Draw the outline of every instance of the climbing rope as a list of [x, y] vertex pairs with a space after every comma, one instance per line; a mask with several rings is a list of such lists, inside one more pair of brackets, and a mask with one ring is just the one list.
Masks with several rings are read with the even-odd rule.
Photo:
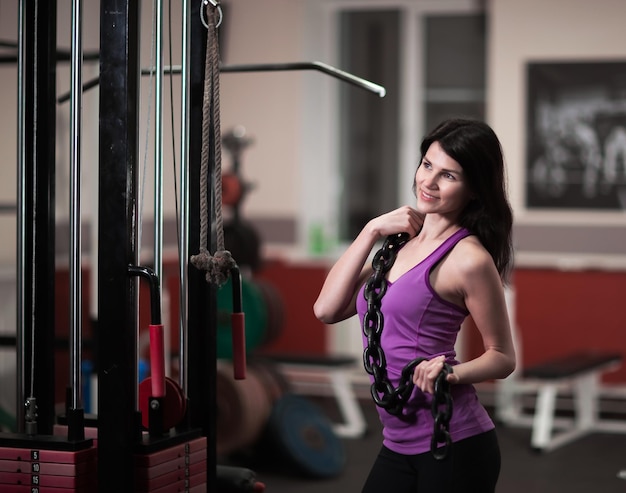
[[[228, 280], [230, 270], [237, 266], [230, 252], [224, 249], [224, 237], [222, 212], [221, 147], [220, 113], [219, 96], [220, 92], [219, 81], [219, 51], [217, 29], [222, 19], [221, 9], [217, 2], [204, 1], [202, 5], [206, 7], [207, 44], [205, 66], [205, 79], [203, 101], [202, 143], [200, 181], [200, 239], [199, 254], [191, 256], [191, 263], [197, 268], [206, 272], [206, 281], [221, 286]], [[216, 215], [215, 223], [216, 237], [216, 251], [212, 256], [207, 248], [209, 224], [208, 190], [211, 129], [213, 133], [215, 166], [213, 179], [216, 191], [213, 196]]]

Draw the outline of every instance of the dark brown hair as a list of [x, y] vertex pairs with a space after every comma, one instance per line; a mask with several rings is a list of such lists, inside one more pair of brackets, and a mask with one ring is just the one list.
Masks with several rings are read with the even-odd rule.
[[454, 118], [442, 122], [423, 139], [420, 149], [422, 157], [421, 162], [432, 143], [438, 142], [445, 153], [460, 164], [473, 197], [461, 214], [459, 220], [460, 224], [477, 236], [492, 257], [502, 279], [507, 282], [512, 266], [512, 231], [513, 215], [507, 196], [503, 153], [500, 141], [490, 126], [483, 122], [476, 120]]

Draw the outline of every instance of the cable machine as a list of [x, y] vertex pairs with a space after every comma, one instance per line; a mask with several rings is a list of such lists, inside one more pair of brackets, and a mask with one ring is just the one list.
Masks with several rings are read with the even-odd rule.
[[[203, 99], [208, 69], [235, 72], [296, 70], [318, 70], [384, 96], [384, 88], [318, 62], [290, 64], [219, 67], [217, 60], [207, 67], [207, 29], [215, 28], [215, 21], [206, 23], [213, 8], [221, 13], [218, 2], [210, 0], [183, 0], [183, 66], [163, 68], [158, 56], [154, 71], [159, 77], [168, 72], [181, 73], [183, 92], [181, 100], [181, 264], [180, 378], [184, 415], [163, 429], [162, 422], [142, 422], [137, 365], [139, 281], [146, 278], [150, 284], [156, 355], [163, 335], [159, 332], [160, 248], [160, 205], [155, 203], [155, 271], [139, 266], [138, 162], [139, 94], [141, 71], [139, 64], [140, 1], [100, 0], [99, 143], [98, 176], [98, 333], [97, 337], [98, 393], [97, 446], [86, 435], [81, 390], [81, 340], [80, 203], [81, 96], [89, 84], [82, 84], [82, 0], [72, 0], [71, 152], [70, 279], [70, 370], [67, 412], [68, 436], [54, 436], [54, 342], [55, 278], [54, 245], [55, 219], [54, 207], [55, 167], [56, 43], [57, 1], [42, 2], [19, 2], [20, 37], [18, 59], [19, 74], [18, 265], [18, 334], [16, 340], [18, 359], [17, 434], [0, 434], [0, 449], [30, 451], [33, 464], [44, 456], [84, 461], [97, 470], [97, 491], [136, 492], [138, 455], [149, 466], [153, 461], [152, 454], [183, 446], [185, 455], [202, 452], [207, 491], [217, 491], [218, 470], [215, 446], [217, 285], [206, 280], [205, 272], [187, 263], [189, 245], [205, 245], [207, 252], [215, 252], [221, 245], [214, 228], [200, 227], [207, 201], [210, 226], [218, 219], [215, 204], [221, 201], [215, 170], [221, 141], [218, 120], [203, 128], [206, 117]], [[162, 409], [165, 383], [160, 372], [149, 389], [149, 420], [163, 420]], [[188, 164], [201, 163], [208, 148], [208, 171]], [[160, 195], [162, 186], [157, 176], [154, 195]], [[207, 445], [196, 451], [199, 438]], [[237, 270], [230, 267], [230, 275], [237, 275]], [[240, 378], [246, 367], [239, 366]]]

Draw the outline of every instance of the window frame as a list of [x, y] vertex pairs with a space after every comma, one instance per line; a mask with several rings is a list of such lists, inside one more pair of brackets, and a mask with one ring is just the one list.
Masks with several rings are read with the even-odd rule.
[[[404, 48], [401, 54], [400, 93], [400, 115], [398, 143], [400, 147], [397, 183], [398, 205], [413, 203], [414, 199], [411, 189], [407, 184], [413, 180], [416, 162], [419, 157], [419, 136], [424, 134], [423, 124], [416, 109], [420, 101], [425, 101], [426, 93], [423, 83], [424, 54], [419, 40], [424, 39], [422, 17], [426, 15], [474, 13], [485, 12], [484, 2], [477, 0], [306, 0], [303, 11], [306, 21], [303, 35], [304, 55], [308, 61], [322, 61], [339, 68], [339, 12], [347, 10], [358, 10], [397, 9], [401, 11], [400, 44]], [[339, 231], [339, 219], [336, 211], [339, 206], [342, 186], [339, 163], [339, 88], [337, 82], [328, 77], [320, 78], [307, 77], [304, 81], [303, 104], [302, 142], [299, 163], [300, 191], [298, 241], [300, 245], [309, 245], [309, 232], [321, 228], [331, 244], [340, 252], [346, 245], [335, 241]]]

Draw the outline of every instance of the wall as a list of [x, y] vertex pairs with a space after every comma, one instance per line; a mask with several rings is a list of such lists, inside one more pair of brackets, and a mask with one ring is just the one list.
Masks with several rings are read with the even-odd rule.
[[[559, 351], [588, 346], [587, 334], [591, 326], [598, 345], [624, 348], [626, 340], [621, 327], [625, 317], [618, 309], [625, 276], [623, 246], [626, 240], [625, 217], [621, 214], [598, 217], [592, 214], [546, 213], [531, 214], [524, 210], [525, 108], [525, 64], [530, 60], [626, 59], [626, 31], [623, 27], [626, 7], [624, 0], [602, 0], [591, 3], [586, 0], [489, 0], [490, 28], [488, 92], [488, 119], [501, 137], [509, 168], [511, 198], [516, 214], [515, 230], [519, 264], [515, 277], [517, 297], [516, 311], [524, 345], [524, 362], [532, 363]], [[299, 168], [305, 154], [318, 150], [306, 148], [302, 141], [302, 123], [314, 105], [307, 101], [308, 89], [325, 82], [314, 74], [291, 73], [224, 74], [221, 81], [222, 132], [243, 124], [255, 143], [244, 153], [243, 174], [255, 187], [243, 204], [245, 216], [255, 220], [274, 218], [296, 220], [301, 209]], [[311, 23], [303, 0], [227, 0], [224, 48], [225, 65], [301, 61], [312, 50], [303, 34]], [[3, 150], [0, 202], [15, 200], [16, 119], [6, 116], [0, 120], [0, 144]], [[88, 149], [85, 180], [92, 189], [93, 156], [97, 155], [97, 125], [92, 104], [97, 97], [96, 89], [85, 96], [87, 109], [84, 147]], [[0, 64], [0, 104], [7, 115], [15, 114], [15, 68]], [[0, 0], [0, 39], [16, 39], [16, 1]], [[98, 47], [97, 0], [85, 1], [85, 50], [92, 50]], [[0, 224], [5, 239], [0, 246], [0, 262], [11, 267], [14, 262], [14, 221], [3, 214]], [[144, 1], [142, 28], [142, 59], [148, 67], [152, 11], [149, 2]], [[67, 167], [67, 109], [62, 107], [59, 123], [59, 169]], [[171, 182], [172, 151], [166, 141], [166, 219], [172, 219], [174, 212]], [[60, 44], [68, 48], [69, 2], [59, 2]], [[150, 162], [153, 152], [152, 139], [142, 146], [147, 129], [142, 127], [141, 162]], [[60, 219], [67, 215], [63, 175], [59, 176]], [[148, 121], [148, 81], [143, 81], [142, 102], [144, 121]], [[145, 212], [149, 219], [152, 206], [149, 175], [145, 195]], [[291, 344], [297, 344], [299, 319], [289, 322]], [[298, 269], [289, 272], [282, 267], [286, 286], [298, 281]], [[68, 89], [67, 66], [59, 77], [59, 93]], [[552, 267], [575, 264], [577, 271], [563, 271]], [[89, 221], [92, 210], [86, 201], [85, 212]], [[614, 376], [625, 383], [626, 375], [619, 373]], [[93, 68], [87, 68], [86, 79], [93, 75]], [[180, 63], [177, 49], [172, 62]], [[334, 346], [325, 339], [334, 350], [351, 349]], [[164, 131], [168, 135], [169, 123], [166, 118]], [[298, 292], [286, 290], [291, 297]], [[306, 314], [304, 307], [296, 313]]]
[[[626, 60], [626, 31], [622, 28], [626, 13], [626, 3], [620, 0], [603, 0], [592, 4], [584, 0], [532, 0], [521, 2], [514, 0], [490, 0], [490, 27], [488, 93], [488, 118], [500, 136], [506, 156], [509, 172], [510, 194], [515, 213], [515, 244], [517, 248], [517, 268], [514, 278], [516, 297], [516, 317], [522, 344], [523, 364], [528, 365], [575, 349], [596, 348], [626, 352], [625, 313], [620, 299], [626, 282], [624, 247], [626, 243], [626, 217], [623, 213], [609, 214], [550, 212], [531, 213], [524, 209], [526, 88], [526, 63], [530, 61], [591, 60]], [[626, 372], [623, 368], [606, 378], [610, 381], [626, 382]]]
[[[515, 308], [514, 327], [517, 343], [519, 368], [526, 368], [551, 359], [584, 351], [620, 353], [626, 362], [626, 314], [620, 309], [626, 282], [626, 274], [622, 272], [611, 272], [598, 270], [568, 271], [545, 268], [522, 268], [515, 269], [513, 277]], [[477, 356], [482, 350], [481, 338], [471, 320], [465, 328], [468, 357]], [[602, 379], [609, 384], [626, 384], [626, 363], [619, 368], [605, 375]]]
[[[575, 258], [579, 267], [585, 267], [586, 260], [606, 262], [606, 257], [623, 255], [623, 245], [626, 240], [626, 218], [621, 212], [609, 214], [574, 212], [530, 212], [524, 209], [526, 97], [526, 64], [531, 61], [626, 60], [626, 34], [622, 21], [626, 15], [626, 3], [619, 0], [603, 0], [592, 4], [584, 0], [533, 0], [521, 2], [514, 0], [493, 0], [489, 2], [490, 24], [488, 91], [488, 118], [500, 136], [506, 156], [509, 170], [510, 194], [516, 217], [515, 233], [517, 246], [522, 258], [529, 253], [547, 253], [550, 260], [555, 262]], [[623, 268], [624, 259], [613, 259], [613, 267], [618, 262]], [[600, 254], [601, 259], [595, 258], [592, 254]]]
[[[3, 109], [3, 118], [0, 118], [0, 144], [3, 150], [1, 159], [0, 202], [3, 206], [14, 206], [16, 202], [17, 181], [17, 169], [15, 165], [17, 161], [17, 71], [14, 66], [7, 64], [0, 64], [0, 105]], [[8, 267], [13, 265], [15, 261], [16, 230], [17, 226], [13, 212], [8, 211], [0, 214], [0, 228], [5, 239], [0, 246], [0, 263]], [[0, 39], [17, 42], [17, 3], [9, 0], [0, 0]], [[17, 50], [5, 48], [0, 53], [7, 54], [16, 54]]]
[[[572, 272], [541, 269], [519, 268], [515, 273], [515, 286], [518, 310], [517, 317], [518, 333], [522, 340], [523, 363], [527, 366], [539, 363], [544, 359], [585, 350], [593, 350], [622, 353], [626, 362], [626, 314], [623, 310], [623, 294], [626, 289], [626, 275], [622, 272], [609, 272], [593, 270]], [[619, 369], [607, 375], [605, 381], [626, 383], [626, 364]]]
[[[302, 86], [305, 75], [301, 72], [268, 72], [253, 73], [223, 73], [221, 80], [221, 91], [222, 131], [226, 132], [236, 125], [243, 125], [254, 141], [244, 155], [242, 172], [256, 186], [243, 205], [242, 213], [251, 218], [266, 216], [293, 217], [297, 210], [298, 184], [297, 175], [300, 141]], [[302, 52], [301, 27], [303, 21], [302, 2], [290, 0], [275, 0], [259, 2], [232, 0], [226, 4], [231, 21], [227, 26], [224, 65], [253, 64], [272, 64], [301, 61]]]
[[[488, 118], [501, 136], [509, 167], [512, 201], [516, 211], [516, 236], [518, 244], [527, 252], [559, 252], [573, 248], [575, 254], [592, 253], [604, 244], [601, 254], [617, 254], [618, 246], [624, 239], [623, 215], [600, 218], [581, 214], [530, 214], [523, 208], [525, 93], [525, 63], [532, 60], [612, 59], [625, 58], [626, 34], [620, 23], [626, 14], [626, 4], [619, 0], [602, 0], [591, 5], [586, 0], [559, 0], [518, 2], [514, 0], [492, 0], [488, 5], [490, 24], [488, 95]], [[221, 85], [222, 130], [226, 132], [236, 125], [243, 125], [255, 142], [244, 154], [243, 173], [255, 187], [243, 205], [243, 214], [252, 219], [280, 218], [294, 220], [300, 214], [302, 189], [299, 174], [300, 162], [317, 149], [305, 149], [302, 140], [303, 120], [311, 117], [307, 96], [311, 87], [327, 82], [317, 75], [300, 72], [223, 74]], [[304, 36], [313, 21], [306, 1], [270, 0], [255, 3], [244, 0], [227, 0], [223, 44], [225, 65], [298, 61], [322, 53], [311, 48], [313, 41]], [[83, 204], [83, 214], [90, 220], [94, 209], [91, 197], [97, 197], [93, 179], [97, 146], [96, 88], [85, 94], [84, 143], [85, 150], [84, 181], [89, 190]], [[63, 221], [68, 215], [67, 192], [67, 105], [61, 105], [58, 125], [59, 217]], [[0, 67], [0, 103], [8, 116], [16, 113], [16, 68], [3, 63]], [[141, 162], [147, 163], [143, 210], [149, 223], [152, 210], [151, 176], [149, 171], [153, 154], [153, 131], [141, 127]], [[166, 100], [164, 125], [165, 141], [165, 219], [173, 218], [172, 153], [168, 136], [170, 131]], [[83, 49], [92, 51], [98, 48], [97, 1], [85, 1]], [[4, 150], [3, 163], [14, 163], [16, 159], [16, 119], [9, 116], [0, 121], [0, 143]], [[4, 39], [17, 39], [17, 6], [13, 0], [0, 0], [0, 36]], [[142, 6], [142, 66], [150, 65], [151, 1]], [[0, 203], [15, 201], [15, 167], [4, 165], [0, 182]], [[69, 48], [69, 2], [59, 2], [59, 46]], [[180, 13], [173, 9], [173, 64], [180, 63], [178, 36]], [[142, 125], [149, 121], [149, 80], [142, 79]], [[12, 263], [14, 258], [13, 242], [7, 241], [0, 246], [0, 262]], [[58, 93], [68, 90], [68, 66], [59, 67]], [[593, 234], [581, 235], [578, 242], [558, 240], [571, 237], [571, 232], [582, 224]], [[2, 214], [0, 228], [13, 237], [15, 228], [13, 219]], [[86, 64], [84, 78], [89, 79], [98, 71], [94, 64]], [[557, 226], [561, 229], [549, 238], [545, 234]], [[169, 94], [169, 80], [164, 80], [164, 93]], [[578, 245], [587, 240], [583, 252]], [[175, 79], [175, 98], [179, 87]], [[226, 155], [224, 165], [230, 165]]]

